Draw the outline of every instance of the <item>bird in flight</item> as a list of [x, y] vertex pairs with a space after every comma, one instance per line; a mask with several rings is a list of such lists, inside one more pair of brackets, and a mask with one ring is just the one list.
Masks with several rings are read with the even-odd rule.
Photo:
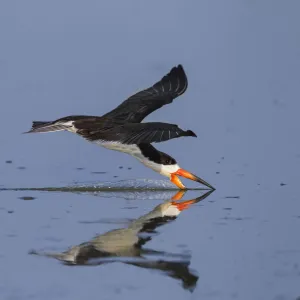
[[214, 189], [210, 184], [193, 174], [179, 167], [175, 159], [167, 154], [157, 150], [152, 144], [166, 141], [171, 139], [188, 136], [196, 137], [196, 134], [190, 130], [183, 130], [174, 124], [158, 122], [153, 122], [141, 123], [146, 116], [165, 105], [170, 103], [186, 91], [188, 84], [187, 77], [181, 64], [174, 67], [159, 81], [152, 86], [137, 93], [131, 96], [114, 109], [102, 116], [95, 116], [75, 115], [69, 116], [52, 121], [33, 121], [32, 129], [25, 133], [42, 133], [60, 131], [68, 131], [77, 134], [87, 140], [109, 149], [126, 153], [131, 155], [137, 159], [146, 166], [167, 177], [180, 189], [187, 189], [177, 176], [181, 176], [198, 182], [212, 189]]

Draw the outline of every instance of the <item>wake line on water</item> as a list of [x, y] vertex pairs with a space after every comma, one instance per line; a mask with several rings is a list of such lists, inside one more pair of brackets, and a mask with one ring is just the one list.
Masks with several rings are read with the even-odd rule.
[[[4, 188], [0, 188], [0, 191], [37, 191], [60, 192], [133, 192], [144, 191], [151, 192], [172, 191], [176, 191], [180, 190], [168, 181], [164, 180], [138, 179], [131, 179], [129, 180], [122, 180], [114, 182], [81, 183], [76, 183], [72, 185], [56, 187], [36, 187]], [[187, 188], [187, 190], [207, 190], [202, 188]]]

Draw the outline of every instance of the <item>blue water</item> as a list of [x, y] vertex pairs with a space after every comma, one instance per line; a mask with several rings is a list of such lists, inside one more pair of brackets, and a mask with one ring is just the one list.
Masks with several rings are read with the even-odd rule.
[[[178, 124], [181, 128], [193, 130], [199, 138], [182, 138], [155, 145], [175, 158], [181, 166], [204, 179], [217, 188], [208, 198], [184, 211], [173, 221], [158, 228], [158, 232], [147, 245], [151, 250], [190, 255], [189, 271], [199, 277], [193, 290], [184, 288], [181, 281], [157, 270], [143, 268], [118, 262], [96, 266], [67, 266], [53, 259], [29, 255], [31, 249], [61, 251], [115, 228], [126, 226], [127, 222], [141, 216], [172, 196], [169, 191], [152, 194], [130, 193], [0, 190], [0, 299], [147, 299], [169, 297], [175, 299], [295, 299], [300, 296], [300, 241], [299, 237], [300, 211], [298, 183], [298, 173], [300, 158], [299, 128], [300, 64], [300, 36], [299, 1], [159, 1], [143, 2], [135, 0], [102, 2], [96, 1], [30, 1], [4, 1], [0, 3], [0, 123], [3, 131], [0, 137], [0, 188], [61, 187], [127, 180], [166, 180], [127, 155], [97, 147], [72, 134], [63, 132], [27, 136], [20, 133], [30, 129], [32, 120], [46, 121], [73, 114], [102, 115], [138, 90], [150, 86], [177, 64], [183, 64], [189, 80], [188, 91], [171, 104], [150, 115], [145, 121], [162, 121]], [[202, 191], [187, 191], [183, 199], [196, 198]], [[188, 187], [197, 187], [196, 183], [184, 181]], [[23, 201], [22, 197], [34, 197]]]

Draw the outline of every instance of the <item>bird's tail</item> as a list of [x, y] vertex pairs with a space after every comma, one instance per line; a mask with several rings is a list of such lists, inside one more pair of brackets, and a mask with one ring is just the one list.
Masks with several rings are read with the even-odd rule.
[[33, 121], [32, 126], [32, 128], [27, 132], [23, 132], [26, 133], [42, 133], [59, 131], [66, 130], [70, 127], [69, 124], [53, 121], [55, 122], [37, 121]]

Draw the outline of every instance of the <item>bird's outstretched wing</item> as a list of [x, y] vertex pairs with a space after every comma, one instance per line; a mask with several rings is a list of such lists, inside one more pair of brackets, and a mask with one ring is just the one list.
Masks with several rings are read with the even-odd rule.
[[173, 67], [168, 74], [163, 77], [160, 81], [156, 83], [151, 87], [141, 91], [133, 95], [126, 100], [113, 110], [103, 116], [108, 118], [115, 119], [125, 122], [139, 123], [148, 115], [154, 111], [160, 108], [164, 105], [171, 103], [174, 99], [182, 94], [186, 91], [188, 84], [187, 78], [182, 65], [178, 65], [177, 67]]
[[109, 127], [98, 129], [94, 128], [87, 128], [77, 129], [77, 134], [81, 135], [86, 139], [90, 141], [97, 142], [119, 142], [125, 144], [155, 143], [162, 142], [167, 140], [184, 136], [196, 136], [196, 134], [190, 130], [185, 131], [181, 129], [176, 125], [164, 123], [158, 123], [154, 122], [152, 123], [127, 123], [123, 125]]

